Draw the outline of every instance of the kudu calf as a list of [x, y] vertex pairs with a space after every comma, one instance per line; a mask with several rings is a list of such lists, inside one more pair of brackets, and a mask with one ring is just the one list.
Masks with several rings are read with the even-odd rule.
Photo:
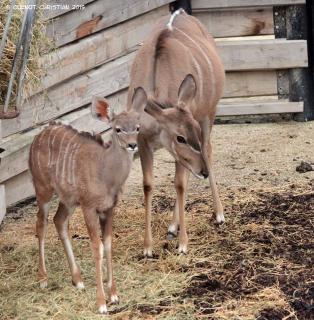
[[[97, 305], [100, 313], [107, 313], [103, 284], [102, 267], [103, 251], [105, 252], [107, 263], [107, 283], [111, 302], [115, 304], [118, 300], [113, 274], [111, 246], [112, 242], [112, 221], [113, 211], [122, 188], [129, 174], [134, 154], [137, 149], [137, 139], [140, 123], [140, 114], [132, 110], [115, 115], [109, 112], [109, 106], [104, 98], [95, 98], [92, 105], [92, 113], [98, 118], [106, 122], [111, 121], [112, 131], [111, 142], [104, 146], [101, 137], [85, 133], [80, 133], [68, 126], [53, 124], [44, 129], [34, 140], [30, 149], [29, 165], [35, 187], [37, 202], [39, 208], [36, 227], [39, 244], [39, 270], [38, 274], [41, 287], [47, 287], [47, 276], [44, 253], [44, 238], [46, 233], [48, 217], [48, 204], [54, 192], [58, 195], [60, 200], [59, 206], [53, 220], [60, 238], [63, 244], [71, 271], [73, 284], [78, 288], [84, 288], [79, 267], [76, 263], [68, 233], [68, 225], [69, 219], [76, 206], [81, 206], [90, 239], [96, 266], [97, 298]], [[143, 110], [142, 101], [146, 101], [145, 92], [139, 87], [133, 100], [133, 104]], [[102, 237], [100, 237], [99, 224]]]
[[188, 15], [181, 9], [173, 14], [170, 18], [162, 19], [138, 52], [132, 67], [128, 99], [128, 110], [133, 110], [132, 100], [135, 93], [135, 88], [142, 87], [146, 91], [148, 99], [144, 114], [141, 119], [141, 128], [139, 136], [139, 150], [143, 173], [144, 192], [146, 211], [146, 229], [144, 239], [144, 255], [152, 257], [151, 209], [153, 182], [153, 150], [160, 146], [164, 147], [171, 153], [175, 160], [175, 184], [177, 196], [173, 218], [168, 230], [168, 238], [176, 237], [179, 227], [179, 253], [186, 253], [188, 240], [184, 218], [185, 197], [188, 179], [189, 171], [199, 178], [209, 178], [213, 199], [216, 220], [219, 224], [224, 221], [223, 209], [219, 196], [213, 172], [211, 154], [210, 133], [214, 120], [217, 104], [223, 92], [224, 78], [224, 70], [213, 39], [197, 19]]

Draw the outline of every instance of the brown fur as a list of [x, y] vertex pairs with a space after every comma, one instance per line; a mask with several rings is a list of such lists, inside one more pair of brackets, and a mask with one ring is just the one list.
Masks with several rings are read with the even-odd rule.
[[132, 67], [130, 85], [128, 95], [128, 110], [135, 108], [131, 103], [135, 88], [142, 87], [147, 92], [148, 98], [147, 105], [145, 109], [147, 113], [142, 116], [139, 140], [139, 147], [144, 179], [144, 189], [146, 212], [146, 227], [144, 243], [144, 255], [152, 256], [151, 213], [151, 206], [153, 179], [153, 150], [157, 147], [164, 147], [172, 154], [176, 161], [176, 171], [175, 184], [177, 192], [177, 200], [173, 220], [169, 228], [169, 234], [176, 235], [180, 224], [179, 252], [185, 253], [188, 241], [184, 221], [184, 202], [188, 177], [189, 173], [187, 169], [199, 177], [208, 175], [214, 199], [214, 208], [218, 222], [224, 221], [223, 210], [218, 194], [211, 162], [210, 130], [213, 124], [217, 105], [223, 91], [224, 81], [224, 70], [212, 37], [198, 20], [181, 11], [176, 14], [171, 27], [168, 26], [169, 17], [161, 19], [138, 52]]
[[[116, 205], [123, 186], [129, 174], [133, 157], [133, 152], [137, 146], [137, 139], [139, 123], [139, 114], [133, 111], [121, 113], [113, 118], [112, 125], [113, 130], [111, 142], [104, 144], [100, 135], [92, 135], [87, 132], [79, 132], [71, 127], [58, 124], [53, 122], [34, 139], [30, 149], [29, 165], [35, 187], [37, 202], [39, 208], [36, 227], [39, 243], [39, 268], [38, 275], [42, 287], [47, 286], [47, 275], [44, 254], [44, 239], [47, 227], [48, 211], [48, 204], [54, 192], [59, 196], [60, 202], [54, 221], [57, 230], [66, 252], [72, 276], [73, 283], [79, 288], [83, 287], [80, 270], [75, 261], [68, 233], [68, 225], [69, 219], [76, 206], [81, 206], [88, 231], [90, 237], [96, 265], [97, 303], [100, 313], [106, 313], [106, 306], [102, 275], [102, 266], [103, 250], [106, 255], [108, 277], [107, 281], [110, 299], [113, 303], [118, 301], [113, 275], [111, 249], [113, 211]], [[96, 110], [94, 114], [101, 114], [102, 121], [109, 121], [108, 103], [102, 98], [96, 98], [94, 103]], [[99, 232], [99, 225], [101, 231], [102, 241]], [[131, 150], [132, 154], [127, 150]]]

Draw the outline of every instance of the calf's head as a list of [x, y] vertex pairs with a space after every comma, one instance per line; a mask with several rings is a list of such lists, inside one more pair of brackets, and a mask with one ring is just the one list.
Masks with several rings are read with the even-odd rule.
[[[137, 139], [140, 128], [140, 114], [133, 109], [129, 111], [124, 111], [116, 115], [109, 106], [108, 102], [105, 98], [101, 97], [94, 97], [92, 103], [92, 115], [96, 118], [106, 123], [111, 125], [113, 131], [112, 135], [113, 141], [118, 143], [120, 147], [132, 153], [136, 152], [138, 149]], [[142, 104], [142, 108], [143, 110], [147, 100], [145, 91], [141, 88], [138, 88], [135, 93], [133, 99], [138, 105]]]
[[162, 129], [161, 134], [161, 138], [163, 145], [173, 156], [177, 161], [193, 173], [196, 177], [204, 179], [208, 177], [208, 171], [203, 152], [202, 147], [201, 129], [199, 124], [194, 118], [189, 108], [189, 104], [191, 104], [196, 93], [196, 83], [192, 75], [189, 74], [185, 77], [180, 86], [178, 94], [178, 100], [176, 105], [163, 105], [154, 100], [148, 99], [145, 111], [158, 121]]

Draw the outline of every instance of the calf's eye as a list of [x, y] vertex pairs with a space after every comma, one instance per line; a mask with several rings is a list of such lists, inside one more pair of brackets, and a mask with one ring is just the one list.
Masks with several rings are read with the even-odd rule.
[[120, 133], [121, 131], [121, 129], [119, 128], [117, 128], [115, 129], [117, 133]]
[[186, 144], [187, 143], [185, 138], [182, 136], [177, 136], [177, 141], [182, 144]]

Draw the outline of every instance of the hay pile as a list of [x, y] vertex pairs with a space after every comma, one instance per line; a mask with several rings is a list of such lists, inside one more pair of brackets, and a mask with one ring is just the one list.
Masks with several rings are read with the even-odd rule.
[[[33, 34], [28, 62], [25, 73], [26, 76], [24, 89], [28, 90], [39, 82], [39, 76], [43, 74], [44, 70], [43, 71], [44, 66], [39, 65], [39, 59], [42, 54], [52, 48], [52, 45], [46, 37], [45, 32], [45, 23], [43, 20], [42, 13], [37, 9], [35, 24], [33, 28]], [[0, 111], [3, 107], [6, 95], [8, 83], [10, 78], [13, 59], [15, 52], [15, 46], [19, 37], [22, 19], [24, 14], [24, 10], [15, 9], [13, 13], [4, 53], [0, 62]], [[7, 18], [10, 2], [9, 0], [0, 0], [0, 40], [2, 37], [4, 28]], [[15, 107], [15, 101], [17, 93], [17, 83], [14, 83], [13, 91], [11, 96], [10, 107]], [[26, 0], [17, 0], [15, 5], [25, 4]]]
[[[194, 190], [187, 200], [187, 221], [190, 243], [188, 256], [178, 256], [175, 249], [177, 241], [165, 242], [165, 235], [170, 219], [170, 210], [173, 206], [173, 192], [165, 189], [154, 201], [153, 233], [156, 258], [147, 262], [142, 257], [144, 211], [139, 193], [130, 197], [121, 205], [114, 222], [114, 270], [121, 301], [119, 305], [109, 307], [111, 319], [166, 319], [261, 320], [272, 319], [308, 320], [313, 318], [314, 282], [313, 257], [314, 243], [314, 193], [308, 184], [298, 188], [292, 185], [282, 189], [228, 191], [224, 196], [227, 222], [224, 226], [215, 226], [211, 219], [211, 211], [208, 207], [206, 196], [208, 190]], [[89, 243], [81, 212], [76, 212], [71, 223], [74, 252], [82, 269], [86, 290], [78, 291], [72, 286], [64, 251], [54, 229], [51, 215], [46, 245], [49, 282], [47, 290], [40, 290], [36, 278], [38, 252], [34, 229], [36, 206], [32, 204], [13, 209], [0, 234], [0, 319], [104, 319], [95, 313], [95, 271]]]

